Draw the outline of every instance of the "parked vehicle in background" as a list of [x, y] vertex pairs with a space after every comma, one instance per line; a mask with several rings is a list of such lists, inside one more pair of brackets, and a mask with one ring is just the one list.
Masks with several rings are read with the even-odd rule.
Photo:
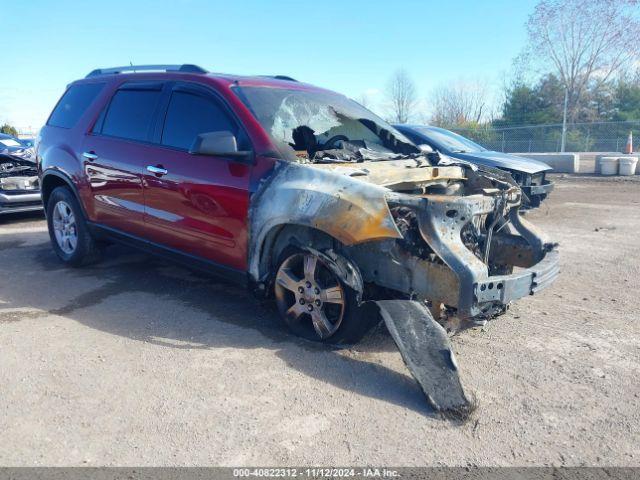
[[33, 148], [35, 145], [35, 139], [33, 138], [18, 138], [18, 140], [21, 144], [27, 148]]
[[40, 193], [37, 166], [33, 160], [27, 159], [9, 154], [4, 153], [0, 153], [0, 214], [12, 213], [41, 210], [43, 207]]
[[458, 134], [442, 128], [422, 125], [393, 125], [417, 145], [425, 145], [450, 157], [470, 162], [475, 164], [498, 168], [509, 172], [526, 195], [524, 206], [537, 208], [553, 189], [553, 183], [546, 178], [546, 173], [552, 170], [550, 166], [540, 161], [521, 157], [500, 152], [488, 150], [474, 142]]
[[5, 134], [0, 134], [0, 153], [8, 154], [17, 157], [35, 160], [33, 145], [28, 146], [21, 142], [18, 138]]

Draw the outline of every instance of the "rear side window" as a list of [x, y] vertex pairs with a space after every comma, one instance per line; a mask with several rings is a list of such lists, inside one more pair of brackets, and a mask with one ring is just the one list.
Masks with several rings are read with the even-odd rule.
[[95, 99], [105, 85], [104, 83], [87, 84], [73, 85], [67, 90], [58, 103], [49, 118], [48, 125], [65, 128], [71, 128], [75, 125], [86, 110]]
[[161, 95], [161, 90], [142, 90], [126, 89], [124, 90], [118, 90], [112, 99], [105, 116], [101, 133], [105, 135], [140, 141], [147, 141], [157, 105]]
[[165, 121], [162, 137], [162, 144], [172, 147], [189, 150], [197, 136], [202, 133], [222, 131], [228, 131], [236, 135], [238, 134], [238, 128], [225, 111], [213, 98], [184, 92], [175, 91], [172, 94]]

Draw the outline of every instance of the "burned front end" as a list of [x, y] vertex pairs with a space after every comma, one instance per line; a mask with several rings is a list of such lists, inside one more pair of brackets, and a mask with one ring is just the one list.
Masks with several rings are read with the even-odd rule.
[[433, 166], [423, 158], [397, 160], [303, 165], [287, 162], [281, 162], [255, 195], [251, 212], [252, 247], [250, 251], [250, 274], [257, 283], [267, 283], [279, 239], [296, 238], [299, 247], [315, 251], [322, 249], [339, 252], [353, 264], [354, 269], [335, 267], [345, 273], [344, 279], [351, 288], [361, 292], [361, 302], [375, 303], [406, 364], [435, 409], [464, 419], [476, 408], [461, 385], [457, 364], [447, 333], [478, 325], [505, 311], [511, 301], [537, 292], [550, 284], [559, 273], [557, 248], [519, 215], [522, 191], [508, 174], [463, 164]]
[[503, 312], [512, 301], [537, 292], [549, 285], [559, 273], [557, 248], [519, 214], [523, 194], [511, 177], [500, 171], [466, 165], [417, 168], [418, 174], [408, 175], [396, 182], [388, 172], [386, 201], [402, 238], [381, 240], [353, 246], [350, 251], [360, 267], [365, 281], [428, 303], [435, 318], [451, 331], [479, 324]]
[[7, 154], [0, 154], [0, 214], [34, 211], [42, 209], [42, 204], [36, 164], [30, 159], [23, 158]]
[[510, 174], [422, 150], [369, 111], [342, 96], [304, 86], [279, 85], [277, 89], [242, 85], [235, 90], [271, 138], [274, 147], [264, 157], [282, 157], [258, 183], [250, 201], [249, 276], [260, 292], [268, 292], [278, 260], [289, 245], [320, 258], [356, 296], [358, 307], [375, 305], [399, 349], [406, 364], [434, 408], [466, 418], [475, 406], [462, 389], [448, 332], [483, 323], [506, 310], [510, 302], [543, 289], [555, 279], [559, 271], [556, 247], [518, 214], [525, 195]]

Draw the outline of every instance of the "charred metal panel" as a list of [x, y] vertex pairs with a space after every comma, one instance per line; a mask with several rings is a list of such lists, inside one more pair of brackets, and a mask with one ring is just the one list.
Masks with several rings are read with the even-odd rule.
[[467, 417], [474, 408], [465, 393], [459, 377], [457, 363], [448, 337], [443, 327], [435, 321], [426, 307], [420, 302], [401, 300], [376, 301], [380, 309], [380, 313], [398, 348], [406, 365], [424, 392], [431, 406], [437, 410], [463, 418]]
[[399, 190], [414, 189], [423, 185], [439, 181], [456, 180], [465, 180], [465, 169], [459, 166], [446, 166], [432, 167], [427, 164], [418, 168], [415, 160], [396, 160], [373, 163], [369, 162], [356, 164], [351, 163], [327, 164], [316, 164], [312, 167], [316, 169], [327, 170], [342, 174], [356, 177], [365, 182], [386, 187], [393, 190]]
[[554, 250], [547, 253], [542, 261], [528, 269], [520, 271], [510, 275], [503, 275], [493, 276], [477, 283], [475, 287], [475, 295], [478, 302], [480, 303], [492, 301], [507, 304], [516, 299], [533, 294], [545, 288], [551, 284], [559, 274], [560, 271], [558, 259], [558, 252]]
[[386, 188], [366, 183], [346, 175], [289, 162], [279, 162], [271, 176], [264, 182], [251, 200], [250, 223], [249, 273], [256, 280], [261, 279], [260, 260], [265, 239], [272, 229], [285, 225], [301, 225], [322, 231], [346, 245], [352, 245], [367, 241], [388, 238], [401, 238], [385, 199]]
[[418, 214], [420, 230], [425, 240], [438, 255], [455, 273], [459, 281], [459, 287], [457, 306], [459, 316], [463, 318], [472, 317], [480, 313], [473, 295], [475, 283], [480, 279], [488, 277], [488, 267], [470, 250], [464, 244], [461, 237], [461, 229], [472, 220], [474, 216], [488, 214], [494, 211], [496, 201], [494, 197], [478, 195], [465, 197], [430, 196]]
[[537, 262], [543, 258], [547, 250], [546, 245], [550, 244], [549, 240], [546, 237], [540, 230], [520, 215], [518, 209], [512, 209], [510, 212], [509, 218], [514, 228], [527, 242], [531, 247], [534, 253], [534, 261]]
[[532, 246], [528, 244], [523, 236], [505, 233], [497, 236], [493, 237], [491, 248], [490, 262], [494, 264], [503, 265], [509, 265], [526, 268], [535, 264], [538, 254], [534, 250]]
[[457, 305], [459, 285], [457, 275], [446, 265], [419, 258], [402, 250], [395, 241], [383, 241], [367, 243], [347, 248], [349, 255], [359, 267], [365, 281], [371, 283], [423, 299], [436, 299], [440, 302], [452, 306]]

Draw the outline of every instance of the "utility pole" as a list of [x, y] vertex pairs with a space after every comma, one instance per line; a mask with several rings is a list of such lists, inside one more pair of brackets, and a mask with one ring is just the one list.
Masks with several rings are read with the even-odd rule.
[[568, 99], [568, 89], [565, 85], [565, 95], [564, 99], [563, 118], [562, 128], [561, 141], [561, 146], [560, 150], [563, 154], [565, 151], [566, 140], [567, 126], [567, 121]]

